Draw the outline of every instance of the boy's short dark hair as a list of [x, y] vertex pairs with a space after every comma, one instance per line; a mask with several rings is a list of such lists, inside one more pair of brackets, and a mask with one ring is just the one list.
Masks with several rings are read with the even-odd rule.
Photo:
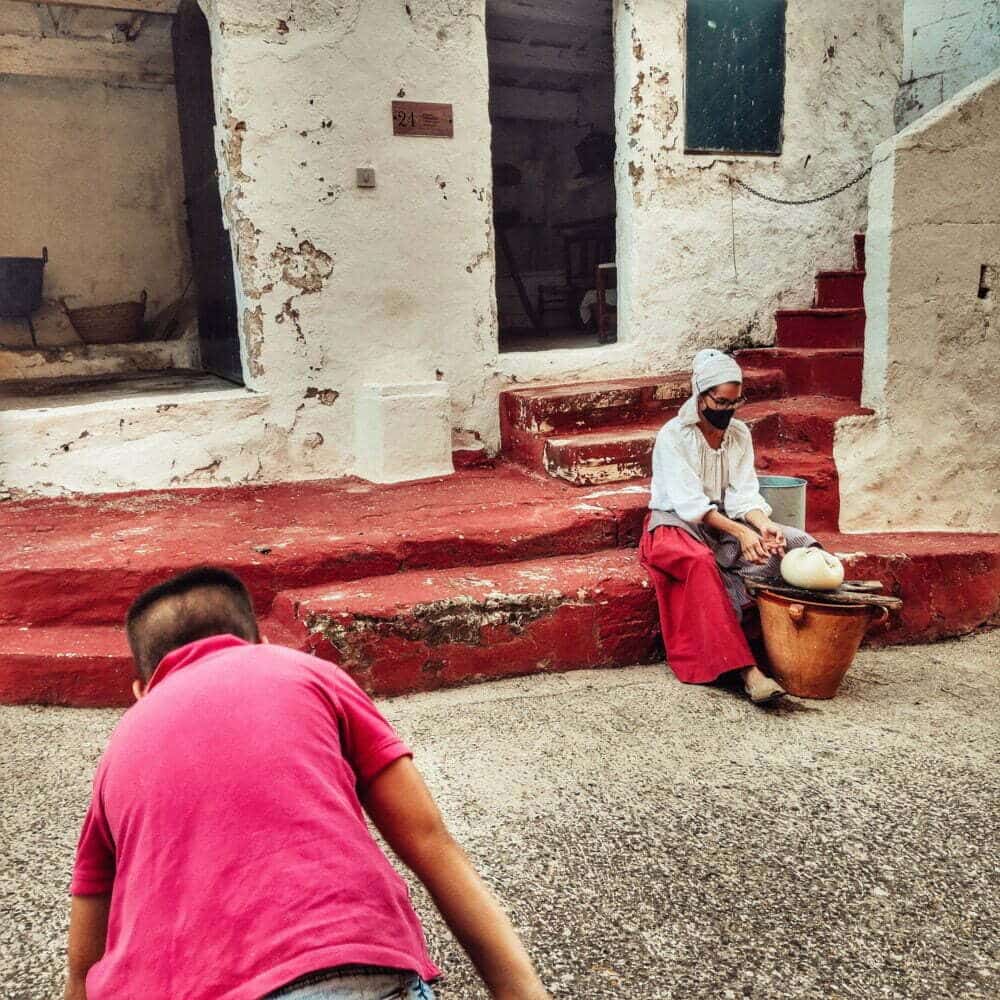
[[215, 567], [201, 567], [180, 574], [143, 592], [132, 604], [126, 617], [126, 632], [138, 675], [143, 682], [148, 682], [160, 662], [168, 653], [189, 643], [215, 635], [230, 634], [256, 644], [260, 639], [251, 595], [241, 580], [233, 573]]

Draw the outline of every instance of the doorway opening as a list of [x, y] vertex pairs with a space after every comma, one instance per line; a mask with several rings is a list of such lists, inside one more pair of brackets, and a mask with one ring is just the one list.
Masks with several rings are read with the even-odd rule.
[[224, 227], [215, 146], [216, 117], [212, 73], [212, 56], [210, 30], [207, 21], [196, 0], [181, 0], [174, 20], [173, 39], [177, 100], [185, 190], [185, 205], [196, 294], [202, 369], [241, 386], [243, 382], [231, 243]]
[[561, 0], [539, 4], [508, 0], [486, 0], [489, 65], [500, 351], [517, 351], [594, 346], [616, 340], [614, 73], [612, 0]]
[[[230, 241], [224, 230], [213, 132], [215, 123], [209, 26], [195, 0], [157, 4], [157, 13], [147, 13], [145, 0], [122, 0], [113, 4], [14, 5], [0, 30], [0, 42], [16, 56], [0, 90], [0, 117], [11, 140], [1, 150], [5, 183], [0, 274], [0, 412], [10, 409], [41, 411], [47, 407], [230, 389], [243, 383]], [[35, 50], [47, 52], [44, 73], [37, 72]]]

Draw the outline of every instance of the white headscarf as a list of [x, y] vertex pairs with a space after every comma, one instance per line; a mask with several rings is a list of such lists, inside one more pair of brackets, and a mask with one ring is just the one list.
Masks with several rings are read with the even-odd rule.
[[692, 367], [692, 396], [684, 405], [679, 414], [684, 423], [696, 423], [698, 419], [698, 398], [702, 393], [720, 385], [730, 382], [743, 383], [742, 372], [734, 357], [714, 349], [706, 349], [698, 352], [695, 356]]

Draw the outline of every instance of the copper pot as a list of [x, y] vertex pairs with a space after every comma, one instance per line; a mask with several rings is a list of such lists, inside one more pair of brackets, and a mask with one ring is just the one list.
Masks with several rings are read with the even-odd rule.
[[876, 622], [882, 623], [889, 617], [886, 609], [872, 605], [835, 605], [796, 599], [765, 591], [757, 595], [765, 646], [775, 679], [793, 696], [814, 699], [829, 699], [834, 697], [870, 626]]

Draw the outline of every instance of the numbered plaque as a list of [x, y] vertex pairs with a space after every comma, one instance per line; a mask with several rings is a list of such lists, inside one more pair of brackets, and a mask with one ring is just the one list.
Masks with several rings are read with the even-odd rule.
[[454, 138], [453, 105], [400, 101], [392, 101], [393, 129], [394, 135], [401, 136]]

